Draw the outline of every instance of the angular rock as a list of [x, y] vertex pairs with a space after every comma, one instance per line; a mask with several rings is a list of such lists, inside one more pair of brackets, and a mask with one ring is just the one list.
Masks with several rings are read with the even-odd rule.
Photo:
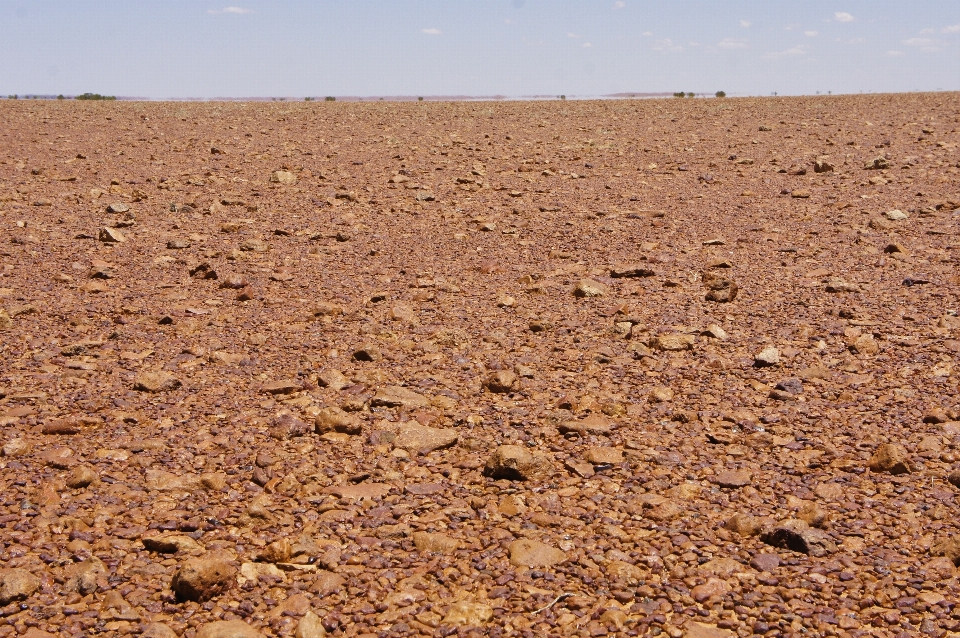
[[868, 463], [868, 467], [875, 472], [885, 472], [896, 475], [910, 473], [912, 468], [907, 452], [903, 447], [896, 444], [885, 443], [879, 446], [875, 451]]
[[754, 365], [758, 367], [768, 367], [778, 365], [780, 362], [780, 352], [776, 347], [768, 346], [754, 356]]
[[661, 334], [654, 338], [650, 346], [654, 349], [664, 351], [677, 351], [690, 350], [696, 341], [695, 335], [687, 334]]
[[519, 383], [519, 379], [515, 372], [508, 370], [499, 370], [491, 373], [484, 379], [483, 386], [489, 391], [493, 393], [509, 393], [515, 391], [518, 387]]
[[105, 226], [100, 229], [98, 236], [99, 241], [106, 243], [122, 243], [126, 241], [124, 234], [119, 229]]
[[183, 384], [177, 377], [170, 373], [162, 371], [155, 372], [144, 372], [139, 374], [135, 379], [133, 389], [137, 391], [152, 393], [170, 392], [181, 388]]
[[442, 621], [444, 625], [459, 626], [482, 626], [488, 622], [493, 618], [494, 610], [489, 605], [466, 601], [460, 601], [450, 605], [448, 610]]
[[722, 303], [727, 303], [733, 301], [738, 294], [739, 288], [735, 282], [712, 271], [704, 271], [701, 273], [703, 285], [708, 289], [705, 297], [707, 301]]
[[168, 533], [155, 536], [142, 538], [141, 541], [147, 550], [162, 553], [192, 552], [202, 550], [201, 546], [192, 538], [182, 534]]
[[288, 171], [279, 170], [271, 172], [270, 182], [286, 185], [292, 185], [296, 183], [297, 179], [295, 174]]
[[537, 480], [545, 478], [553, 472], [553, 463], [544, 456], [532, 454], [522, 447], [513, 445], [504, 445], [498, 447], [489, 458], [484, 469], [484, 475], [496, 479], [519, 480]]
[[196, 638], [263, 638], [263, 634], [258, 631], [242, 620], [229, 620], [227, 621], [217, 621], [200, 626], [196, 633]]
[[179, 600], [197, 601], [202, 602], [224, 593], [232, 587], [236, 580], [237, 569], [223, 558], [217, 557], [190, 558], [183, 562], [175, 573], [171, 582], [171, 589], [176, 595]]
[[12, 602], [25, 600], [39, 589], [41, 585], [41, 580], [31, 572], [21, 568], [0, 569], [0, 605], [6, 605]]
[[322, 623], [322, 619], [311, 610], [306, 612], [301, 618], [294, 634], [294, 638], [325, 638], [326, 632]]
[[404, 449], [414, 453], [421, 452], [429, 453], [433, 451], [450, 447], [458, 443], [459, 435], [455, 429], [449, 428], [435, 428], [427, 426], [422, 426], [412, 421], [401, 424], [397, 430], [393, 443], [395, 447]]
[[430, 402], [428, 398], [409, 389], [397, 386], [388, 386], [383, 388], [378, 389], [374, 396], [370, 401], [370, 405], [375, 407], [379, 406], [390, 407], [401, 407], [411, 410], [429, 406]]
[[605, 285], [590, 279], [581, 279], [575, 286], [573, 290], [574, 297], [585, 298], [600, 297], [606, 295], [609, 288]]
[[318, 434], [322, 434], [328, 432], [338, 432], [351, 435], [357, 435], [361, 433], [362, 427], [362, 422], [356, 415], [347, 412], [336, 406], [332, 406], [321, 409], [315, 419], [315, 429]]
[[461, 547], [461, 542], [457, 539], [441, 534], [422, 532], [415, 532], [412, 538], [417, 550], [421, 552], [430, 552], [444, 554], [451, 554]]
[[788, 519], [775, 524], [761, 532], [760, 540], [772, 546], [811, 555], [818, 558], [837, 551], [837, 547], [826, 533], [821, 530], [809, 527], [804, 521], [797, 519]]

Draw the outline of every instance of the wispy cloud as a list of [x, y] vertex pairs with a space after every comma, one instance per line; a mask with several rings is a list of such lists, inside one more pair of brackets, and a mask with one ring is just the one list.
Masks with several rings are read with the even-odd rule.
[[674, 44], [670, 38], [665, 38], [663, 39], [657, 40], [652, 48], [656, 51], [682, 51], [683, 47], [679, 45]]
[[744, 20], [740, 20], [740, 26], [744, 28], [749, 28], [752, 24], [750, 21]]
[[569, 38], [574, 39], [579, 39], [581, 36], [575, 33], [569, 32], [565, 35]]
[[645, 31], [640, 34], [643, 36], [651, 36], [654, 34], [650, 31]]
[[891, 50], [887, 51], [886, 55], [890, 57], [899, 57], [904, 55], [905, 54], [901, 51], [895, 50]]
[[783, 51], [768, 53], [762, 56], [765, 59], [775, 59], [789, 57], [799, 57], [807, 54], [807, 46], [799, 45]]
[[229, 6], [222, 9], [211, 9], [206, 12], [209, 14], [230, 14], [237, 15], [250, 14], [255, 12], [251, 9], [244, 8], [233, 6]]
[[428, 35], [441, 35], [442, 32], [438, 29], [434, 28], [425, 28], [421, 30], [421, 32]]
[[960, 24], [948, 26], [942, 29], [942, 32], [947, 34], [960, 33]]
[[744, 41], [740, 40], [736, 40], [731, 38], [725, 38], [724, 40], [720, 41], [717, 45], [719, 48], [731, 50], [736, 49], [744, 49], [748, 48], [748, 44]]
[[835, 12], [834, 17], [837, 22], [843, 22], [841, 23], [852, 22], [855, 18], [850, 13], [844, 12]]
[[619, 1], [614, 2], [613, 8], [616, 9], [621, 9], [625, 7], [627, 3], [621, 0], [617, 0]]
[[811, 31], [804, 31], [804, 35], [808, 37], [815, 37], [818, 35], [818, 31], [814, 30], [809, 30]]
[[918, 48], [925, 52], [936, 52], [941, 50], [942, 43], [935, 39], [920, 37], [915, 37], [901, 41], [901, 43], [907, 46]]
[[586, 42], [581, 46], [584, 48], [591, 48], [593, 47], [592, 43], [588, 42]]

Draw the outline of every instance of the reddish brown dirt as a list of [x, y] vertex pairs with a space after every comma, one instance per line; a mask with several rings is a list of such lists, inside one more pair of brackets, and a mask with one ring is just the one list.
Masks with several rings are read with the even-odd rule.
[[940, 636], [960, 629], [956, 573], [960, 350], [958, 128], [960, 95], [509, 103], [152, 103], [0, 102], [0, 469], [0, 636], [290, 636], [518, 635], [733, 635]]

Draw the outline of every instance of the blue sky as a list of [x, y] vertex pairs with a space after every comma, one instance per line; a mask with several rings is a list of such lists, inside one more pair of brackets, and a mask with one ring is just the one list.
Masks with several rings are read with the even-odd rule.
[[150, 98], [360, 95], [600, 95], [618, 92], [686, 91], [748, 95], [960, 90], [960, 2], [953, 0], [660, 1], [642, 0], [125, 0], [0, 0], [0, 94], [45, 94], [93, 92]]

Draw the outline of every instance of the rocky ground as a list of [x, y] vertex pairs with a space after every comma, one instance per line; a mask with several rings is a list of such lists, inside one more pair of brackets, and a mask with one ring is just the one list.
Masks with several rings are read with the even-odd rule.
[[0, 636], [183, 636], [187, 638], [450, 635], [517, 636], [941, 636], [960, 630], [956, 501], [960, 479], [959, 158], [960, 94], [526, 103], [272, 103], [0, 102], [0, 541]]

